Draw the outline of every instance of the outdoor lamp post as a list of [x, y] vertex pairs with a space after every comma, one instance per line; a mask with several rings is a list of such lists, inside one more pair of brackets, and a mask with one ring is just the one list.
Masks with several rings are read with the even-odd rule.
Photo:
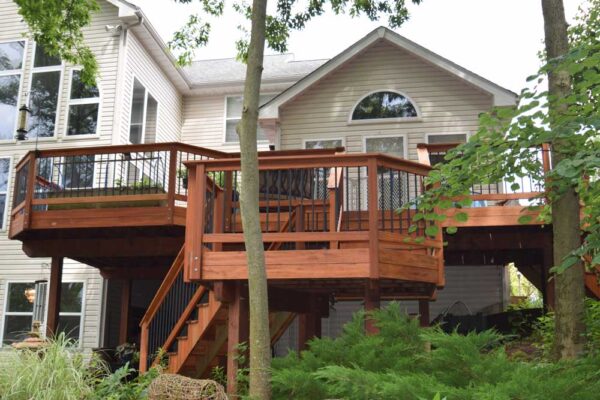
[[23, 141], [27, 139], [27, 124], [28, 116], [31, 111], [24, 103], [19, 109], [19, 122], [18, 127], [16, 133], [16, 140]]

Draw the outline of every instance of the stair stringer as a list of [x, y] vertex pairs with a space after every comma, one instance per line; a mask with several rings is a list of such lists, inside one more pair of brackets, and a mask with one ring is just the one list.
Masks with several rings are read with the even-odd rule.
[[196, 346], [218, 322], [216, 317], [219, 313], [225, 307], [224, 304], [216, 299], [214, 291], [209, 291], [208, 303], [204, 304], [199, 304], [198, 311], [197, 323], [189, 324], [187, 330], [187, 335], [182, 337], [178, 338], [177, 351], [169, 356], [169, 372], [174, 373], [179, 373], [185, 365]]

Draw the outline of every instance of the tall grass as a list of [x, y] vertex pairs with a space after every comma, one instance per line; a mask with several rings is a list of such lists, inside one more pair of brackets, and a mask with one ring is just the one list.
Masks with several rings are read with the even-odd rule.
[[89, 361], [80, 353], [73, 350], [74, 342], [61, 334], [46, 347], [38, 351], [9, 351], [2, 353], [0, 364], [0, 398], [4, 400], [79, 400], [90, 396], [93, 392], [94, 376], [102, 367], [95, 364], [91, 369]]

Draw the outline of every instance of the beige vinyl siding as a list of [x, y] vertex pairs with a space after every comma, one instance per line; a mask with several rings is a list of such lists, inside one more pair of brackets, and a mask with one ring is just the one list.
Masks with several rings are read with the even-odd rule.
[[131, 113], [131, 101], [133, 90], [134, 78], [138, 80], [158, 102], [158, 116], [155, 141], [162, 142], [179, 141], [181, 132], [183, 103], [181, 95], [169, 78], [147, 52], [133, 32], [128, 31], [126, 41], [126, 62], [122, 84], [122, 97], [120, 114], [121, 136], [121, 143], [129, 143], [129, 129]]
[[[10, 216], [14, 178], [14, 166], [29, 150], [33, 150], [36, 146], [40, 149], [63, 147], [78, 147], [108, 145], [112, 143], [117, 81], [117, 69], [119, 58], [119, 36], [105, 31], [105, 26], [118, 24], [117, 9], [104, 1], [100, 1], [101, 11], [94, 15], [91, 25], [84, 30], [87, 43], [95, 54], [99, 63], [100, 76], [98, 78], [101, 100], [97, 135], [66, 138], [66, 130], [71, 70], [70, 66], [63, 67], [59, 97], [56, 137], [52, 138], [42, 138], [37, 143], [33, 140], [17, 143], [13, 141], [0, 142], [0, 157], [12, 157], [12, 165], [8, 197], [9, 206], [7, 212]], [[9, 218], [4, 229], [0, 233], [0, 325], [3, 318], [7, 281], [32, 281], [48, 278], [50, 260], [43, 258], [28, 258], [21, 249], [21, 242], [8, 240], [7, 233]], [[98, 345], [103, 280], [96, 269], [70, 260], [65, 260], [63, 281], [83, 281], [85, 285], [82, 348], [87, 351]], [[10, 0], [0, 0], [0, 41], [21, 40], [28, 29], [18, 14], [16, 4]], [[19, 105], [27, 101], [26, 93], [29, 89], [34, 45], [29, 39], [25, 51], [25, 64], [20, 93]]]
[[[303, 140], [345, 137], [347, 150], [351, 152], [363, 151], [364, 137], [372, 136], [407, 135], [409, 158], [416, 159], [416, 145], [425, 141], [425, 133], [473, 133], [477, 130], [479, 113], [490, 110], [492, 103], [492, 97], [429, 63], [385, 41], [380, 41], [369, 48], [285, 105], [280, 109], [281, 139], [281, 149], [302, 148]], [[399, 91], [412, 99], [420, 111], [419, 121], [362, 123], [349, 124], [348, 119], [356, 103], [368, 93], [388, 89]]]
[[[236, 95], [234, 94], [226, 95], [200, 96], [190, 96], [184, 98], [184, 107], [182, 133], [182, 142], [190, 144], [200, 146], [227, 152], [235, 152], [239, 151], [239, 147], [238, 143], [225, 143], [225, 133], [226, 97]], [[259, 142], [259, 150], [268, 150], [268, 143]]]

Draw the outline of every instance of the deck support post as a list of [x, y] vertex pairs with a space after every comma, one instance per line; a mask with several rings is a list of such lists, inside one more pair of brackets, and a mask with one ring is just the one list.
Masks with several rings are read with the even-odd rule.
[[419, 318], [420, 326], [423, 327], [429, 327], [430, 323], [430, 304], [429, 300], [425, 299], [421, 299], [420, 301], [419, 299]]
[[227, 393], [231, 399], [237, 398], [237, 377], [238, 369], [244, 366], [239, 364], [239, 349], [238, 345], [241, 343], [248, 343], [249, 331], [249, 325], [248, 300], [246, 292], [243, 290], [241, 282], [234, 282], [232, 290], [231, 301], [228, 306], [228, 328], [227, 351]]
[[[364, 308], [366, 312], [379, 309], [380, 307], [380, 289], [378, 280], [370, 280], [366, 282]], [[367, 315], [365, 322], [365, 330], [368, 335], [378, 334], [379, 331], [375, 324], [375, 321]]]
[[120, 312], [119, 335], [119, 343], [122, 344], [128, 342], [129, 320], [129, 314], [131, 294], [131, 279], [121, 280], [121, 303]]
[[321, 336], [321, 311], [319, 305], [320, 300], [317, 294], [311, 293], [309, 300], [309, 311], [298, 315], [298, 324], [299, 329], [298, 338], [298, 351], [307, 350], [307, 342], [315, 337], [320, 338]]
[[63, 257], [52, 257], [51, 262], [51, 268], [49, 286], [49, 296], [47, 312], [46, 335], [49, 336], [56, 335], [58, 328], [61, 298], [61, 289], [63, 266]]

